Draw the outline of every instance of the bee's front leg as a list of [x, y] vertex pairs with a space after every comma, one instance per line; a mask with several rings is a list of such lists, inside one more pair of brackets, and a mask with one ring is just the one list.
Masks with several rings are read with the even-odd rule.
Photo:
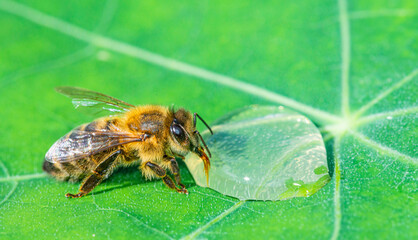
[[181, 193], [188, 194], [188, 191], [184, 188], [181, 189], [176, 187], [172, 179], [168, 176], [167, 176], [166, 172], [163, 168], [156, 164], [151, 162], [148, 162], [144, 165], [147, 167], [151, 169], [158, 177], [162, 178], [163, 182], [171, 189], [175, 189], [177, 192]]
[[181, 183], [181, 179], [179, 167], [177, 162], [175, 158], [165, 158], [164, 160], [169, 162], [170, 169], [175, 179], [177, 185], [181, 187], [182, 189], [186, 189], [185, 185]]

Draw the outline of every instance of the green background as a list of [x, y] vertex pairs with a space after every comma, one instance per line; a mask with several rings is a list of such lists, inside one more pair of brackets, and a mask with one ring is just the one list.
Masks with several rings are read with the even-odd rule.
[[[0, 133], [0, 238], [128, 238], [238, 238], [371, 239], [418, 239], [417, 180], [417, 68], [418, 36], [416, 28], [418, 6], [416, 1], [337, 1], [267, 1], [251, 3], [240, 1], [44, 1], [28, 0], [16, 2], [0, 0]], [[63, 194], [76, 191], [78, 184], [62, 183], [43, 176], [41, 168], [44, 154], [54, 141], [78, 125], [93, 119], [73, 110], [69, 100], [52, 90], [59, 85], [78, 86], [102, 92], [135, 104], [153, 104], [182, 106], [203, 116], [208, 123], [235, 109], [252, 104], [286, 105], [310, 117], [320, 128], [326, 141], [332, 177], [332, 181], [312, 197], [273, 202], [239, 201], [195, 185], [185, 165], [181, 164], [181, 173], [190, 192], [188, 196], [177, 194], [166, 188], [161, 181], [145, 181], [135, 168], [119, 171], [94, 190], [94, 194], [80, 199], [66, 199]]]

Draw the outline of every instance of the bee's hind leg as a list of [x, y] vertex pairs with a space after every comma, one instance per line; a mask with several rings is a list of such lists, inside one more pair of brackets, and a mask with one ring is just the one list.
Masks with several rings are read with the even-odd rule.
[[105, 157], [103, 159], [92, 172], [89, 176], [84, 179], [82, 183], [78, 193], [76, 194], [72, 194], [68, 193], [64, 196], [71, 198], [78, 198], [82, 197], [92, 191], [103, 179], [106, 175], [119, 154], [121, 153], [121, 149], [116, 151], [112, 152]]
[[168, 176], [167, 176], [166, 172], [163, 168], [156, 164], [151, 162], [148, 162], [144, 165], [147, 167], [151, 169], [158, 177], [162, 178], [163, 182], [171, 189], [175, 189], [177, 192], [181, 193], [188, 194], [188, 192], [185, 188], [181, 188], [181, 189], [176, 187], [175, 184], [172, 179]]

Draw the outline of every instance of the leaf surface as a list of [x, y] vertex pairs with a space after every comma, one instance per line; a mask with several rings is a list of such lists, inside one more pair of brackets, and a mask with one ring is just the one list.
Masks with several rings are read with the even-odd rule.
[[[236, 239], [240, 238], [327, 239], [363, 239], [368, 238], [417, 239], [417, 180], [417, 65], [417, 2], [409, 0], [393, 1], [287, 1], [279, 2], [207, 1], [162, 3], [149, 1], [86, 1], [69, 2], [25, 0], [19, 1], [0, 0], [0, 101], [2, 105], [0, 131], [0, 235], [2, 239], [56, 239], [80, 237], [121, 238], [223, 238]], [[64, 193], [77, 191], [78, 184], [62, 183], [46, 177], [41, 171], [44, 154], [57, 139], [78, 125], [93, 120], [74, 111], [69, 101], [52, 90], [61, 85], [82, 87], [110, 95], [132, 104], [153, 104], [182, 106], [200, 114], [209, 124], [230, 111], [249, 105], [283, 105], [307, 116], [320, 128], [325, 140], [332, 177], [331, 182], [311, 197], [274, 202], [240, 201], [195, 185], [185, 165], [181, 163], [181, 173], [190, 194], [186, 196], [174, 193], [165, 187], [161, 181], [145, 181], [136, 169], [120, 170], [94, 190], [93, 194], [80, 199], [70, 200], [64, 197]]]

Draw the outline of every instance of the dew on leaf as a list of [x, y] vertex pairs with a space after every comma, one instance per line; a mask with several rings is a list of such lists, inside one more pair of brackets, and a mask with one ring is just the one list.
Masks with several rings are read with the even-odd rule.
[[[208, 131], [202, 133], [204, 138], [212, 153], [209, 183], [209, 187], [223, 194], [245, 200], [282, 200], [297, 197], [309, 197], [324, 186], [330, 179], [325, 149], [321, 134], [313, 123], [305, 117], [295, 112], [282, 107], [258, 106], [252, 106], [229, 113], [214, 122], [212, 128], [215, 135], [210, 135]], [[202, 161], [194, 154], [189, 154], [184, 160], [197, 185], [207, 187]]]

